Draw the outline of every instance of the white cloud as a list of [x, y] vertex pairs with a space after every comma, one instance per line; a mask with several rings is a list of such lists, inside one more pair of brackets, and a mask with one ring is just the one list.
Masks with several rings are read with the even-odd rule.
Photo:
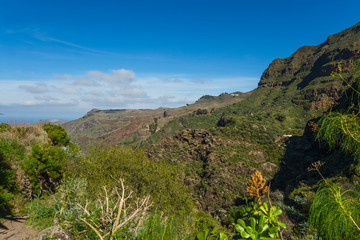
[[100, 84], [95, 81], [90, 79], [85, 79], [85, 78], [83, 79], [79, 79], [74, 81], [73, 83], [74, 85], [89, 86], [99, 86]]
[[93, 91], [90, 91], [86, 94], [89, 94], [95, 96], [102, 96], [104, 93], [101, 91], [95, 90], [91, 90]]
[[124, 88], [126, 89], [113, 90], [109, 91], [109, 94], [112, 96], [116, 96], [121, 95], [129, 97], [147, 97], [147, 95], [142, 89], [138, 88]]
[[19, 88], [22, 89], [23, 89], [30, 93], [36, 94], [40, 94], [48, 92], [48, 89], [46, 84], [42, 83], [36, 83], [33, 85], [19, 85]]
[[77, 89], [73, 88], [62, 88], [60, 89], [63, 93], [68, 94], [78, 94], [79, 93]]
[[251, 90], [247, 85], [254, 83], [255, 87], [257, 81], [252, 78], [223, 78], [219, 79], [211, 78], [204, 78], [174, 75], [165, 76], [159, 77], [147, 75], [137, 78], [133, 71], [124, 69], [118, 69], [107, 72], [95, 71], [88, 71], [81, 75], [63, 74], [41, 81], [0, 80], [0, 87], [3, 105], [12, 106], [11, 111], [18, 109], [19, 113], [26, 112], [35, 115], [43, 115], [47, 113], [61, 111], [65, 115], [76, 112], [80, 112], [83, 114], [94, 108], [104, 109], [115, 108], [128, 108], [137, 109], [165, 107], [177, 107], [194, 102], [203, 95], [218, 95], [223, 92], [245, 91], [243, 89]]
[[110, 74], [103, 73], [99, 71], [90, 71], [88, 72], [88, 76], [93, 79], [99, 81], [104, 81], [111, 84], [120, 85], [128, 84], [134, 81], [135, 81], [136, 77], [135, 73], [132, 71], [124, 69], [121, 69], [117, 70], [112, 70]]

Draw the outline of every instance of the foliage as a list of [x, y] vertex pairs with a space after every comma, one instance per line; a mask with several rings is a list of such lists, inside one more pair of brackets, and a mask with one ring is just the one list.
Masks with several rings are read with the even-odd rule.
[[47, 132], [48, 136], [51, 140], [53, 145], [55, 146], [57, 145], [62, 146], [66, 146], [70, 143], [70, 139], [66, 132], [66, 131], [62, 126], [55, 124], [50, 123], [46, 123], [42, 125], [42, 128]]
[[207, 115], [208, 114], [208, 110], [206, 109], [199, 109], [201, 108], [197, 109], [195, 113], [197, 114], [195, 115]]
[[343, 77], [342, 73], [343, 69], [339, 63], [337, 71], [332, 73], [333, 77], [339, 77], [349, 88], [345, 96], [341, 102], [340, 100], [340, 106], [335, 112], [330, 112], [321, 118], [319, 122], [319, 130], [317, 134], [317, 139], [326, 142], [331, 150], [338, 146], [343, 150], [352, 154], [356, 160], [360, 161], [360, 120], [359, 116], [360, 108], [359, 102], [360, 98], [360, 62], [358, 61], [352, 72], [352, 77], [353, 83], [350, 83], [347, 79]]
[[110, 193], [104, 185], [104, 193], [98, 195], [97, 201], [87, 201], [84, 206], [78, 203], [82, 211], [82, 215], [78, 218], [92, 229], [101, 240], [105, 239], [109, 239], [111, 240], [117, 237], [121, 232], [120, 236], [125, 234], [126, 237], [129, 237], [129, 233], [124, 232], [125, 228], [130, 226], [135, 228], [134, 233], [138, 229], [143, 220], [144, 216], [151, 205], [151, 203], [148, 196], [131, 202], [133, 191], [128, 192], [124, 185], [123, 179], [120, 179], [120, 187], [114, 188]]
[[309, 171], [316, 170], [323, 179], [324, 183], [318, 190], [310, 209], [310, 216], [309, 221], [312, 226], [316, 228], [319, 234], [327, 239], [358, 239], [360, 232], [360, 228], [358, 224], [360, 221], [360, 205], [357, 199], [360, 196], [358, 191], [342, 191], [341, 187], [336, 183], [330, 182], [324, 178], [320, 171], [320, 167], [325, 163], [319, 161], [314, 163], [309, 167]]
[[[329, 185], [323, 184], [316, 193], [316, 195], [310, 209], [310, 216], [309, 221], [312, 226], [316, 228], [320, 236], [324, 237], [324, 239], [335, 239], [333, 240], [342, 239], [358, 239], [360, 234], [360, 230], [356, 228], [353, 221], [360, 222], [360, 205], [357, 199], [359, 196], [354, 196], [355, 193], [350, 191], [342, 191], [338, 184], [334, 183], [329, 183]], [[348, 217], [352, 215], [352, 218]]]
[[181, 224], [178, 216], [174, 214], [169, 216], [167, 216], [162, 212], [158, 210], [154, 210], [148, 214], [146, 219], [143, 225], [139, 227], [139, 229], [136, 234], [136, 238], [140, 240], [154, 239], [165, 240], [169, 239], [178, 240], [187, 238], [189, 234], [189, 229], [191, 231], [189, 224], [185, 223], [186, 224]]
[[11, 126], [9, 124], [5, 123], [0, 123], [0, 133], [4, 132], [9, 131], [11, 130]]
[[[251, 202], [249, 206], [243, 207], [241, 210], [242, 216], [237, 221], [234, 227], [235, 231], [240, 234], [232, 236], [232, 239], [261, 239], [265, 240], [272, 239], [279, 239], [281, 232], [281, 228], [286, 228], [287, 226], [283, 222], [279, 221], [278, 217], [282, 214], [282, 210], [274, 206], [268, 207], [267, 203], [259, 204], [259, 198], [257, 201]], [[208, 229], [198, 233], [196, 240], [217, 239], [228, 239], [227, 235], [216, 227], [211, 231]]]
[[12, 205], [11, 204], [12, 199], [13, 201], [14, 196], [15, 195], [3, 186], [0, 186], [0, 217], [4, 217], [11, 214]]
[[155, 134], [158, 127], [158, 119], [156, 118], [154, 118], [154, 122], [149, 125], [149, 130], [151, 134]]
[[76, 169], [76, 173], [79, 172], [89, 181], [90, 191], [93, 193], [97, 191], [99, 186], [108, 186], [112, 188], [116, 183], [114, 179], [122, 178], [127, 182], [130, 189], [134, 190], [137, 195], [142, 196], [150, 194], [152, 200], [157, 207], [162, 210], [168, 212], [188, 213], [192, 208], [193, 204], [191, 200], [191, 192], [179, 180], [179, 170], [177, 167], [167, 163], [151, 161], [147, 157], [144, 152], [139, 149], [128, 148], [119, 146], [107, 146], [105, 147], [96, 147], [89, 151], [88, 156], [77, 163], [84, 167], [80, 169]]
[[356, 159], [360, 159], [360, 141], [359, 143], [360, 136], [358, 136], [360, 132], [360, 127], [359, 120], [358, 116], [352, 113], [348, 113], [344, 114], [337, 112], [332, 112], [323, 117], [319, 122], [320, 127], [317, 135], [317, 139], [325, 141], [329, 146], [330, 149], [340, 146], [343, 150], [348, 151], [352, 153]]
[[249, 222], [248, 226], [242, 219], [238, 219], [236, 224], [235, 226], [235, 230], [240, 233], [241, 237], [245, 239], [258, 239], [263, 240], [274, 239], [278, 239], [278, 227], [272, 227], [270, 228], [269, 224], [265, 223], [265, 216], [261, 215], [258, 220], [253, 217], [249, 217]]
[[12, 202], [16, 193], [19, 192], [15, 182], [15, 171], [10, 167], [12, 159], [17, 161], [23, 158], [25, 150], [22, 145], [18, 144], [14, 141], [5, 140], [0, 138], [0, 217], [12, 214], [12, 210], [13, 206]]
[[[156, 210], [147, 215], [148, 201], [140, 208], [141, 204], [131, 191], [125, 189], [125, 198], [118, 198], [123, 193], [121, 187], [110, 191], [105, 187], [94, 196], [88, 192], [89, 186], [86, 179], [79, 177], [68, 177], [63, 180], [54, 197], [54, 202], [47, 199], [36, 199], [32, 202], [30, 212], [30, 223], [42, 229], [48, 226], [52, 222], [56, 222], [71, 232], [75, 239], [101, 239], [106, 235], [108, 240], [112, 234], [113, 239], [140, 239], [144, 240], [151, 239], [185, 239], [191, 232], [188, 224], [184, 224], [177, 215], [166, 216], [163, 212]], [[119, 222], [115, 222], [118, 216], [119, 210], [121, 211]], [[119, 226], [117, 230], [113, 231], [115, 225]], [[43, 208], [44, 214], [39, 213]], [[40, 224], [43, 220], [44, 225]]]
[[32, 225], [37, 227], [40, 229], [44, 229], [53, 225], [53, 223], [54, 217], [56, 213], [56, 209], [53, 204], [49, 204], [46, 200], [39, 198], [35, 199], [29, 203], [28, 208], [27, 206], [29, 215], [28, 222]]
[[249, 206], [242, 208], [242, 218], [237, 220], [237, 224], [235, 226], [235, 230], [240, 233], [243, 238], [258, 239], [277, 239], [280, 235], [281, 228], [285, 228], [288, 227], [277, 218], [282, 214], [282, 210], [274, 206], [268, 207], [267, 203], [260, 204], [259, 205], [260, 201], [254, 201]]
[[42, 192], [49, 190], [53, 193], [63, 174], [65, 168], [66, 162], [66, 152], [61, 148], [47, 144], [42, 146], [36, 145], [33, 146], [31, 155], [26, 159], [24, 161], [24, 170], [31, 180], [32, 187], [35, 192], [41, 191]]
[[198, 233], [195, 239], [198, 240], [227, 240], [229, 239], [226, 233], [225, 233], [218, 229], [220, 228], [217, 226], [212, 230], [210, 231], [207, 229], [203, 231]]

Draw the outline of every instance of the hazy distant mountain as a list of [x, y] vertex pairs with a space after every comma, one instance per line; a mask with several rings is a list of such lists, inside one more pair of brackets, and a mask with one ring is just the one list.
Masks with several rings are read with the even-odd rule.
[[45, 120], [41, 120], [40, 123], [48, 123], [57, 124], [61, 125], [67, 122], [66, 120], [62, 119], [47, 119]]
[[218, 96], [212, 96], [206, 95], [199, 99], [196, 103], [177, 108], [159, 108], [154, 110], [144, 109], [133, 110], [131, 109], [116, 109], [104, 110], [94, 109], [90, 111], [84, 116], [76, 120], [67, 122], [63, 125], [73, 140], [83, 146], [96, 143], [103, 142], [107, 144], [117, 144], [123, 141], [136, 142], [143, 140], [147, 138], [156, 132], [169, 122], [175, 120], [192, 113], [197, 114], [209, 114], [219, 108], [241, 101], [252, 93], [245, 93], [237, 92], [231, 94], [225, 93]]

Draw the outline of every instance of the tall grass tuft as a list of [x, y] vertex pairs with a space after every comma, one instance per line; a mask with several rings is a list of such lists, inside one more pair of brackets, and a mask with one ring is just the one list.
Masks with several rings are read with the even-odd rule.
[[137, 239], [142, 240], [165, 240], [170, 239], [175, 240], [182, 239], [186, 239], [188, 233], [185, 232], [183, 227], [179, 225], [179, 221], [175, 215], [169, 216], [164, 216], [163, 212], [157, 210], [153, 210], [148, 216], [145, 222], [139, 229], [137, 233]]
[[317, 229], [319, 235], [326, 239], [341, 240], [345, 239], [350, 240], [354, 239], [359, 239], [360, 233], [354, 222], [360, 222], [360, 204], [358, 200], [359, 196], [355, 197], [355, 192], [351, 191], [341, 191], [341, 189], [336, 183], [329, 183], [329, 185], [325, 184], [316, 192], [315, 198], [310, 209], [309, 224]]

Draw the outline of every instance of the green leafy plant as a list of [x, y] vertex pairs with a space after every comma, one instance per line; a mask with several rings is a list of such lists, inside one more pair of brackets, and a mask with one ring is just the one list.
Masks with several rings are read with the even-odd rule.
[[242, 212], [242, 218], [237, 220], [237, 224], [235, 226], [235, 230], [240, 233], [241, 237], [245, 238], [254, 239], [279, 239], [280, 235], [281, 228], [287, 228], [286, 224], [280, 221], [279, 221], [278, 217], [282, 214], [282, 210], [274, 206], [268, 207], [268, 203], [259, 204], [259, 199], [249, 204], [251, 206], [243, 207]]
[[257, 219], [251, 216], [249, 219], [249, 224], [246, 224], [242, 219], [238, 219], [236, 224], [235, 226], [235, 230], [240, 233], [241, 237], [245, 239], [262, 240], [274, 239], [278, 239], [278, 234], [279, 228], [275, 226], [270, 228], [270, 224], [266, 223], [266, 218], [263, 214]]
[[277, 206], [272, 206], [270, 209], [267, 204], [268, 203], [263, 203], [259, 208], [261, 212], [260, 215], [263, 215], [265, 218], [265, 222], [270, 224], [270, 226], [276, 226], [278, 225], [280, 227], [285, 228], [288, 226], [282, 222], [278, 220], [278, 215], [279, 217], [282, 213], [282, 210], [276, 207]]
[[227, 235], [227, 234], [220, 230], [218, 226], [216, 226], [213, 230], [209, 231], [211, 230], [207, 229], [198, 233], [195, 239], [198, 240], [227, 240], [229, 239]]

